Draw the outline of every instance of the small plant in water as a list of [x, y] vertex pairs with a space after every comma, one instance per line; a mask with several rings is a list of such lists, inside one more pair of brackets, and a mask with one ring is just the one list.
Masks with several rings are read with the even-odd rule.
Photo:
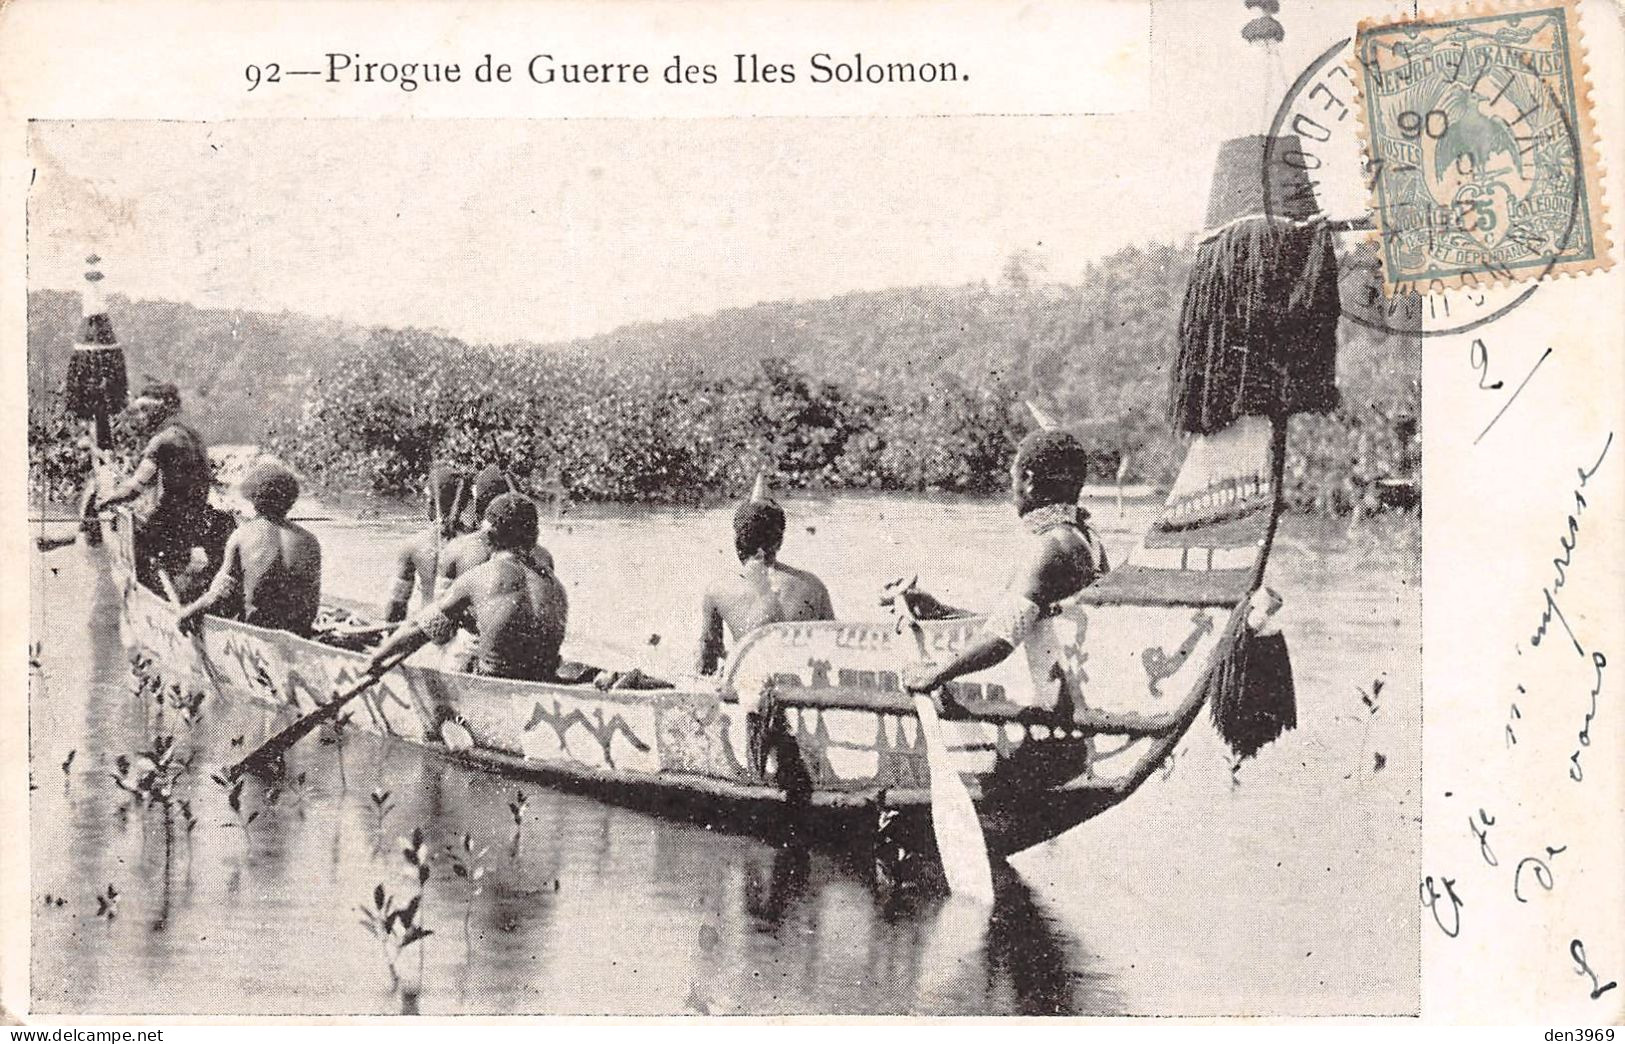
[[[1363, 727], [1360, 751], [1354, 770], [1344, 776], [1345, 780], [1359, 774], [1363, 780], [1364, 769], [1371, 725], [1382, 706], [1381, 697], [1385, 684], [1385, 677], [1379, 676], [1372, 681], [1369, 690], [1359, 687], [1355, 687], [1365, 711], [1362, 717]], [[1386, 757], [1379, 752], [1373, 758], [1371, 770], [1373, 774], [1386, 766]]]
[[286, 783], [286, 791], [295, 808], [299, 809], [302, 815], [306, 801], [317, 793], [310, 785], [306, 772], [301, 771]]
[[[424, 887], [431, 876], [429, 853], [421, 828], [417, 828], [410, 839], [403, 839], [403, 858], [412, 870], [417, 890], [403, 903], [381, 882], [373, 889], [371, 905], [357, 906], [362, 925], [378, 940], [390, 974], [392, 990], [401, 988], [400, 958], [409, 947], [419, 943], [433, 933], [422, 921], [421, 908]], [[422, 976], [422, 949], [420, 945], [419, 950], [419, 990]]]
[[370, 797], [376, 816], [376, 827], [380, 834], [383, 830], [385, 820], [390, 811], [394, 808], [394, 804], [390, 801], [391, 791], [376, 787], [371, 793]]
[[[259, 810], [246, 810], [243, 803], [244, 779], [240, 778], [227, 787], [227, 803], [236, 818], [236, 824], [222, 824], [226, 826], [236, 825], [242, 830], [246, 845], [252, 845], [251, 825], [259, 816]], [[216, 781], [223, 784], [223, 780], [217, 776]]]
[[[177, 781], [190, 769], [194, 755], [179, 757], [173, 735], [160, 735], [155, 738], [151, 749], [139, 751], [132, 755], [119, 755], [115, 760], [115, 770], [111, 777], [119, 788], [137, 797], [144, 805], [161, 804], [167, 806], [172, 802]], [[65, 773], [72, 760], [71, 756], [64, 765]]]
[[190, 728], [196, 723], [205, 695], [201, 690], [190, 695], [179, 692], [172, 698], [172, 702], [178, 711], [181, 721]]
[[488, 850], [482, 847], [477, 849], [473, 846], [471, 834], [464, 833], [458, 846], [447, 845], [445, 849], [453, 875], [468, 882], [468, 888], [465, 894], [465, 911], [463, 921], [465, 942], [469, 935], [469, 927], [474, 899], [483, 892], [483, 879], [487, 870], [482, 860]]
[[334, 718], [324, 725], [319, 742], [325, 746], [332, 746], [336, 749], [340, 779], [341, 793], [347, 792], [347, 783], [344, 752], [346, 731], [349, 725], [346, 718]]
[[97, 893], [96, 898], [98, 906], [96, 913], [96, 917], [104, 917], [110, 921], [116, 917], [119, 894], [115, 887], [110, 882], [104, 893]]
[[75, 759], [77, 753], [76, 749], [71, 749], [64, 760], [61, 764], [61, 769], [65, 777], [71, 774], [71, 767]]
[[524, 815], [528, 803], [526, 794], [521, 790], [516, 792], [514, 800], [508, 803], [508, 807], [514, 826], [510, 847], [510, 858], [517, 859], [521, 845]]

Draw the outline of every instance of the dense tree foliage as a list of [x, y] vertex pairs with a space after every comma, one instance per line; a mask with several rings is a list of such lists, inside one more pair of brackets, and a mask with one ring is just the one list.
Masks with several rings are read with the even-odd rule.
[[[566, 344], [473, 346], [439, 332], [356, 327], [297, 316], [208, 311], [181, 305], [115, 300], [114, 323], [130, 352], [132, 379], [149, 372], [176, 378], [188, 395], [190, 416], [216, 441], [267, 441], [313, 477], [349, 488], [396, 495], [414, 488], [432, 457], [498, 465], [538, 486], [556, 480], [577, 500], [676, 502], [739, 494], [762, 469], [782, 488], [987, 491], [1002, 490], [1012, 445], [1032, 423], [1025, 401], [1058, 418], [1085, 438], [1095, 478], [1165, 482], [1183, 453], [1164, 421], [1167, 373], [1190, 250], [1161, 246], [1127, 249], [1090, 267], [1075, 286], [1039, 282], [1042, 266], [1013, 257], [1000, 284], [855, 293], [815, 302], [776, 302], [624, 329]], [[1339, 366], [1344, 405], [1335, 415], [1295, 420], [1289, 452], [1289, 493], [1297, 507], [1338, 513], [1375, 506], [1378, 482], [1411, 466], [1403, 420], [1419, 413], [1419, 352], [1416, 343], [1344, 322]], [[35, 494], [60, 495], [77, 480], [83, 457], [50, 389], [78, 319], [73, 295], [36, 293], [30, 297], [30, 475]]]

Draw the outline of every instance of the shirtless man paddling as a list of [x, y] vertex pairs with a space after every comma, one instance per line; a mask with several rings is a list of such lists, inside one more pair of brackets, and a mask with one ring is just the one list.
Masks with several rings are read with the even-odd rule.
[[[490, 504], [501, 495], [516, 492], [511, 481], [500, 469], [490, 464], [474, 478], [472, 500], [474, 529], [452, 540], [441, 548], [438, 558], [438, 575], [435, 591], [444, 591], [455, 579], [491, 558], [494, 551], [486, 532], [481, 525]], [[550, 572], [556, 568], [551, 553], [539, 544], [531, 549], [531, 559]]]
[[441, 553], [459, 534], [458, 527], [466, 478], [464, 474], [443, 464], [436, 464], [430, 467], [426, 490], [430, 527], [402, 542], [396, 554], [395, 582], [385, 612], [385, 622], [398, 623], [406, 618], [414, 589], [419, 593], [419, 606], [429, 605], [436, 596]]
[[[1088, 512], [1076, 504], [1086, 477], [1086, 453], [1079, 440], [1064, 431], [1042, 430], [1030, 434], [1020, 443], [1011, 469], [1012, 495], [1018, 515], [1031, 536], [1020, 550], [1016, 570], [979, 640], [947, 664], [914, 663], [905, 670], [902, 681], [909, 692], [932, 693], [958, 677], [995, 666], [1020, 646], [1031, 628], [1061, 602], [1087, 587], [1109, 568], [1100, 542], [1087, 523]], [[970, 615], [910, 586], [897, 585], [881, 600], [884, 605], [903, 597], [915, 617], [922, 619], [944, 619]]]
[[488, 560], [460, 576], [429, 606], [393, 633], [371, 655], [367, 670], [374, 671], [397, 653], [410, 653], [431, 640], [448, 641], [463, 619], [473, 623], [479, 636], [470, 672], [488, 676], [537, 681], [555, 680], [569, 610], [564, 589], [552, 573], [531, 556], [539, 532], [535, 505], [519, 494], [507, 493], [497, 497], [486, 509], [484, 527], [494, 552]]
[[184, 628], [201, 615], [215, 610], [230, 613], [243, 622], [308, 636], [320, 606], [322, 555], [317, 537], [286, 518], [300, 492], [296, 477], [279, 463], [267, 462], [256, 465], [241, 483], [241, 492], [256, 514], [241, 524], [226, 543], [224, 562], [204, 594], [182, 608], [178, 621]]
[[164, 593], [157, 579], [161, 570], [170, 574], [183, 594], [195, 594], [220, 567], [222, 551], [232, 529], [230, 516], [212, 508], [208, 502], [211, 474], [206, 445], [196, 430], [180, 419], [181, 397], [174, 383], [155, 381], [146, 384], [127, 408], [134, 428], [150, 436], [135, 472], [88, 502], [84, 511], [92, 517], [97, 511], [137, 500], [135, 543], [138, 580], [154, 591]]

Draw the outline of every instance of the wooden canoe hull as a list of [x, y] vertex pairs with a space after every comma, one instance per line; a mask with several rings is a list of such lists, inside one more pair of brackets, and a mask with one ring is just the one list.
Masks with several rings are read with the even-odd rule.
[[[455, 755], [497, 771], [564, 779], [607, 792], [703, 799], [714, 806], [792, 806], [875, 815], [879, 805], [917, 813], [929, 808], [929, 770], [917, 719], [894, 679], [904, 649], [888, 622], [773, 626], [746, 640], [727, 682], [712, 690], [597, 691], [594, 687], [492, 679], [408, 664], [392, 671], [344, 712], [350, 725], [447, 753], [441, 726], [454, 721], [468, 730], [475, 746]], [[1059, 621], [1079, 651], [1047, 686], [1034, 685], [1032, 664], [1010, 661], [959, 688], [974, 716], [942, 723], [950, 754], [977, 803], [992, 851], [1006, 855], [1053, 837], [1128, 796], [1163, 759], [1201, 707], [1199, 681], [1229, 614], [1220, 608], [1136, 613], [1083, 605]], [[121, 592], [121, 630], [126, 649], [151, 661], [165, 681], [284, 712], [308, 713], [362, 675], [365, 655], [280, 632], [208, 617], [195, 637], [179, 633], [171, 605], [135, 581], [127, 518], [110, 524], [114, 579]], [[975, 637], [981, 621], [926, 624], [928, 645], [946, 655]], [[741, 693], [753, 671], [773, 681], [764, 705], [760, 690]], [[1138, 694], [1118, 692], [1115, 705], [1102, 687], [1137, 679]], [[1170, 672], [1166, 657], [1181, 659]]]

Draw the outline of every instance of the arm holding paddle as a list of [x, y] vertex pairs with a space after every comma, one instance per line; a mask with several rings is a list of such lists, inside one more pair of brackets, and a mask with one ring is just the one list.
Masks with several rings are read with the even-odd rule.
[[381, 664], [391, 660], [398, 662], [408, 657], [430, 641], [449, 641], [456, 633], [455, 619], [469, 607], [470, 599], [467, 583], [459, 581], [453, 583], [442, 596], [416, 616], [407, 620], [374, 649], [368, 661], [369, 672], [378, 669]]
[[[923, 660], [907, 664], [902, 673], [903, 688], [911, 693], [932, 695], [944, 709], [963, 710], [951, 701], [942, 687], [961, 676], [989, 668], [1001, 662], [1012, 653], [1020, 640], [1010, 633], [1011, 628], [995, 626], [950, 662], [940, 665]], [[913, 580], [888, 585], [881, 599], [881, 604], [892, 608], [904, 617], [899, 626], [911, 626], [920, 638], [918, 619], [938, 620], [960, 618], [970, 615], [967, 611], [946, 605], [925, 592], [916, 589]], [[1012, 587], [1012, 594], [1020, 593], [1022, 603], [1031, 605], [1029, 588], [1033, 569], [1024, 570], [1026, 584], [1020, 577]], [[922, 657], [926, 651], [922, 641], [920, 647]]]
[[939, 620], [960, 618], [972, 615], [971, 611], [946, 604], [917, 586], [918, 576], [896, 579], [885, 586], [879, 603], [884, 607], [894, 607], [900, 601], [910, 617], [917, 620]]
[[177, 626], [185, 633], [194, 627], [199, 617], [221, 606], [228, 605], [241, 593], [242, 561], [239, 533], [233, 533], [226, 545], [222, 564], [206, 591], [191, 603], [178, 605]]
[[[385, 609], [385, 622], [392, 624], [400, 623], [407, 618], [410, 600], [417, 576], [417, 568], [413, 554], [414, 548], [412, 542], [408, 541], [402, 543], [397, 551], [395, 577], [389, 601]], [[431, 599], [434, 593], [430, 591], [427, 594]], [[427, 582], [432, 583], [433, 577]]]
[[[910, 692], [927, 693], [963, 676], [992, 667], [1010, 656], [1055, 604], [1093, 582], [1102, 570], [1105, 557], [1078, 533], [1075, 537], [1064, 531], [1044, 536], [1034, 544], [1020, 563], [1008, 587], [988, 615], [986, 626], [977, 640], [947, 664], [937, 666], [923, 662], [911, 665], [903, 673], [903, 686]], [[887, 588], [890, 602], [904, 601], [911, 609], [916, 598], [909, 598], [909, 585], [897, 591]]]

